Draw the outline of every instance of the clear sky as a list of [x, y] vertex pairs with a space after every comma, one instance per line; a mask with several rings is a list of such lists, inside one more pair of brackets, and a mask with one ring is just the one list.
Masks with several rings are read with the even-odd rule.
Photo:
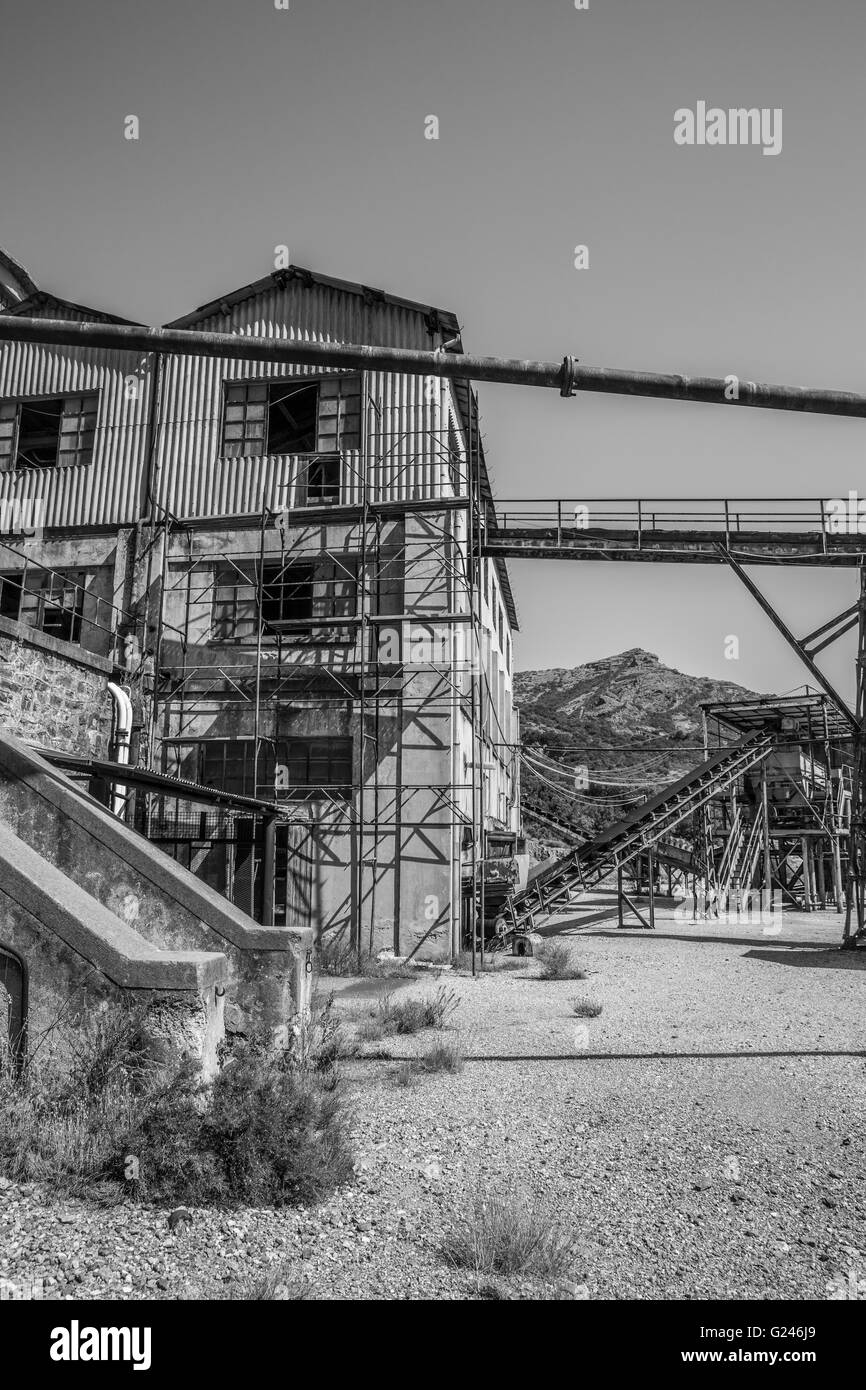
[[[585, 12], [567, 0], [293, 0], [285, 11], [269, 0], [152, 0], [143, 6], [96, 0], [0, 0], [0, 245], [24, 263], [40, 287], [155, 325], [272, 270], [275, 245], [286, 243], [295, 263], [456, 311], [470, 352], [558, 359], [570, 351], [589, 364], [866, 390], [866, 155], [866, 4], [857, 0], [591, 0]], [[487, 452], [499, 496], [845, 496], [851, 487], [866, 495], [865, 422], [586, 395], [567, 401], [552, 392], [480, 387]], [[801, 667], [732, 576], [715, 567], [607, 565], [520, 561], [510, 566], [523, 628], [515, 652], [519, 667], [568, 666], [640, 645], [681, 669], [767, 690], [789, 689], [805, 679]], [[754, 147], [683, 147], [673, 143], [674, 111], [703, 101], [720, 107], [783, 108], [783, 147], [775, 158]], [[807, 632], [855, 598], [853, 572], [752, 571], [798, 633]], [[851, 692], [854, 649], [848, 639], [827, 655], [827, 672]], [[440, 118], [440, 140], [424, 140], [425, 116]], [[739, 661], [723, 657], [728, 633], [740, 637]], [[589, 269], [573, 268], [575, 245], [589, 246]], [[140, 140], [124, 140], [124, 118], [140, 119]]]

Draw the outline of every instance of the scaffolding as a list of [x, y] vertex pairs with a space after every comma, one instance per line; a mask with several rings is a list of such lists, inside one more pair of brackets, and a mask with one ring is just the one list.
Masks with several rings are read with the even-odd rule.
[[[478, 882], [484, 823], [510, 820], [519, 789], [519, 744], [503, 682], [491, 689], [490, 646], [483, 623], [482, 545], [490, 510], [474, 394], [467, 387], [463, 439], [456, 438], [453, 421], [428, 435], [441, 476], [425, 498], [394, 496], [414, 459], [386, 473], [384, 454], [370, 455], [365, 421], [358, 467], [347, 466], [339, 493], [293, 507], [294, 478], [264, 488], [258, 515], [243, 518], [244, 530], [257, 532], [256, 549], [219, 557], [196, 548], [196, 526], [162, 517], [162, 582], [155, 637], [150, 762], [161, 744], [167, 772], [203, 777], [178, 756], [209, 709], [237, 707], [250, 727], [243, 793], [272, 796], [284, 768], [284, 810], [276, 818], [227, 815], [202, 834], [201, 812], [168, 814], [160, 801], [139, 818], [145, 832], [193, 868], [207, 866], [206, 840], [221, 845], [244, 872], [222, 871], [219, 886], [264, 921], [285, 919], [287, 862], [304, 836], [348, 831], [352, 841], [351, 936], [354, 950], [367, 953], [376, 945], [377, 888], [390, 871], [398, 913], [404, 837], [449, 834], [451, 948], [460, 948], [457, 930], [475, 943], [478, 894], [464, 885]], [[313, 712], [344, 728], [354, 740], [350, 767], [344, 762], [333, 782], [324, 777], [305, 785], [291, 775], [292, 734]], [[404, 733], [410, 725], [424, 724], [442, 771], [437, 781], [413, 781], [404, 768]], [[494, 759], [506, 788], [492, 814], [485, 817], [485, 782]], [[171, 540], [187, 541], [184, 562], [169, 552]], [[363, 398], [364, 414], [381, 410], [367, 392]], [[308, 882], [302, 907], [309, 912], [314, 889]], [[388, 444], [393, 448], [413, 430], [403, 429]], [[205, 528], [220, 529], [224, 519], [210, 518]], [[469, 737], [465, 758], [461, 730]]]
[[[466, 550], [470, 609], [471, 653], [482, 652], [476, 598], [480, 598], [476, 568], [483, 554], [556, 556], [567, 539], [570, 558], [676, 559], [702, 563], [726, 563], [751, 592], [848, 721], [855, 744], [846, 902], [845, 944], [866, 940], [866, 571], [858, 524], [849, 530], [845, 544], [827, 544], [822, 503], [822, 540], [809, 533], [792, 548], [789, 536], [765, 530], [754, 545], [740, 532], [734, 546], [729, 525], [721, 536], [714, 528], [645, 546], [642, 524], [620, 544], [587, 545], [563, 536], [559, 522], [556, 536], [502, 537], [494, 523], [486, 539], [480, 482], [480, 449], [476, 445], [474, 467], [470, 442], [467, 485], [469, 512]], [[723, 407], [783, 410], [866, 418], [866, 396], [855, 393], [738, 381], [735, 392], [728, 391], [731, 378], [697, 378], [583, 366], [570, 354], [559, 362], [481, 358], [463, 354], [458, 337], [430, 351], [338, 342], [264, 338], [245, 335], [171, 329], [150, 329], [100, 322], [69, 322], [10, 315], [0, 323], [0, 340], [113, 348], [149, 353], [233, 358], [285, 366], [307, 365], [331, 370], [380, 371], [446, 378], [461, 382], [485, 380], [556, 390], [565, 398], [587, 391], [692, 401]], [[857, 604], [805, 639], [795, 639], [741, 567], [755, 561], [764, 563], [856, 564], [861, 569], [860, 595]], [[856, 710], [850, 711], [813, 663], [814, 653], [854, 625], [859, 628]], [[472, 694], [471, 823], [478, 830], [476, 787], [483, 786], [483, 768], [475, 755], [479, 708], [484, 713], [483, 662], [479, 661], [477, 679], [470, 679]], [[363, 507], [365, 547], [372, 504], [365, 486]], [[362, 842], [367, 815], [357, 815]], [[365, 706], [361, 744], [368, 738]], [[814, 639], [833, 628], [825, 642]], [[439, 331], [431, 314], [431, 335]]]

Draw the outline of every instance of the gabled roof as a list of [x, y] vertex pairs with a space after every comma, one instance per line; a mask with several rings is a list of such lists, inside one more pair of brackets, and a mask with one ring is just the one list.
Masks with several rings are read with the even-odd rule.
[[231, 307], [272, 289], [276, 286], [281, 287], [293, 280], [300, 280], [305, 287], [320, 285], [363, 298], [367, 304], [382, 303], [416, 311], [428, 319], [428, 331], [431, 335], [444, 330], [447, 336], [459, 335], [458, 321], [453, 313], [425, 304], [391, 295], [382, 290], [358, 283], [333, 278], [304, 268], [291, 265], [286, 268], [274, 271], [266, 277], [230, 292], [163, 326], [170, 328], [188, 328], [219, 313], [226, 313]]
[[[224, 295], [163, 326], [168, 328], [187, 329], [219, 314], [227, 314], [233, 306], [296, 280], [306, 287], [320, 285], [363, 298], [366, 304], [381, 303], [415, 311], [424, 317], [431, 340], [439, 334], [441, 342], [448, 342], [448, 351], [460, 355], [463, 351], [459, 321], [453, 312], [401, 297], [358, 283], [338, 279], [292, 265]], [[510, 625], [516, 631], [518, 627], [516, 606], [505, 561], [496, 556], [495, 564]], [[477, 431], [477, 400], [472, 393], [473, 435], [480, 453], [482, 498], [492, 506], [493, 496], [482, 442]], [[452, 386], [465, 432], [468, 437], [470, 412], [470, 395], [466, 380], [454, 378]]]
[[20, 302], [10, 306], [4, 312], [8, 315], [32, 316], [36, 311], [46, 308], [55, 308], [60, 311], [57, 317], [64, 319], [64, 311], [71, 312], [77, 316], [83, 316], [99, 322], [138, 327], [144, 326], [138, 322], [125, 319], [102, 310], [77, 304], [47, 292], [34, 289], [33, 293]]

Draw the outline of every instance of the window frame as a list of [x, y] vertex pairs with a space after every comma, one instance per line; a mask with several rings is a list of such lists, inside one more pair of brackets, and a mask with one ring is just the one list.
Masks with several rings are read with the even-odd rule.
[[[294, 801], [332, 797], [351, 801], [354, 781], [354, 738], [350, 735], [317, 734], [313, 735], [288, 735], [274, 739], [263, 738], [260, 742], [257, 786], [254, 780], [255, 742], [254, 737], [224, 738], [170, 738], [162, 741], [162, 768], [171, 775], [180, 777], [185, 759], [191, 755], [194, 760], [194, 780], [201, 785], [211, 785], [243, 796]], [[327, 758], [327, 773], [348, 772], [348, 777], [326, 781], [291, 781], [288, 788], [276, 789], [276, 770], [278, 766], [298, 769], [303, 754], [304, 775], [309, 779], [315, 749], [327, 751], [318, 753], [318, 759]], [[225, 775], [221, 781], [207, 780], [206, 760], [209, 754], [224, 769], [228, 766], [241, 766], [240, 791], [226, 785]]]
[[[99, 388], [89, 388], [80, 391], [43, 393], [36, 395], [16, 395], [0, 398], [0, 474], [19, 474], [77, 466], [90, 466], [94, 459], [99, 416], [101, 392]], [[58, 417], [56, 456], [52, 462], [32, 463], [20, 463], [22, 414], [27, 409], [58, 401], [61, 407]], [[72, 447], [65, 446], [65, 441], [71, 438], [75, 441]], [[70, 422], [75, 422], [75, 428], [63, 428]]]
[[[262, 578], [262, 612], [258, 611], [259, 559], [218, 562], [214, 565], [213, 595], [210, 642], [215, 645], [239, 645], [256, 643], [261, 618], [262, 640], [271, 643], [281, 640], [317, 646], [351, 645], [355, 639], [354, 621], [358, 608], [358, 559], [356, 555], [333, 552], [316, 553], [287, 560], [280, 557], [266, 558]], [[296, 581], [310, 587], [310, 613], [293, 618], [264, 618], [265, 589], [275, 586], [280, 575], [285, 576], [294, 568], [310, 572], [309, 576]], [[220, 605], [231, 605], [231, 631], [219, 630], [228, 620], [217, 612]], [[247, 583], [221, 583], [221, 576], [247, 576]], [[238, 622], [249, 624], [249, 628], [238, 636]], [[238, 613], [242, 606], [251, 616], [239, 618]], [[230, 600], [219, 596], [227, 590], [232, 590]], [[283, 578], [282, 588], [294, 581]], [[346, 591], [340, 594], [338, 585], [346, 585]]]

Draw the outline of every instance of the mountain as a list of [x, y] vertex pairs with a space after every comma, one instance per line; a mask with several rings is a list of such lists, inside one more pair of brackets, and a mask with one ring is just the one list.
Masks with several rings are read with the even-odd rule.
[[[635, 649], [576, 668], [515, 672], [515, 699], [520, 710], [522, 743], [525, 756], [522, 783], [527, 830], [551, 841], [558, 837], [544, 821], [531, 819], [532, 811], [571, 829], [580, 837], [593, 835], [702, 760], [701, 702], [756, 698], [753, 693], [732, 682], [688, 675], [663, 665], [655, 654]], [[588, 769], [589, 787], [575, 792], [572, 778], [556, 771], [551, 762], [570, 769], [582, 764]]]

